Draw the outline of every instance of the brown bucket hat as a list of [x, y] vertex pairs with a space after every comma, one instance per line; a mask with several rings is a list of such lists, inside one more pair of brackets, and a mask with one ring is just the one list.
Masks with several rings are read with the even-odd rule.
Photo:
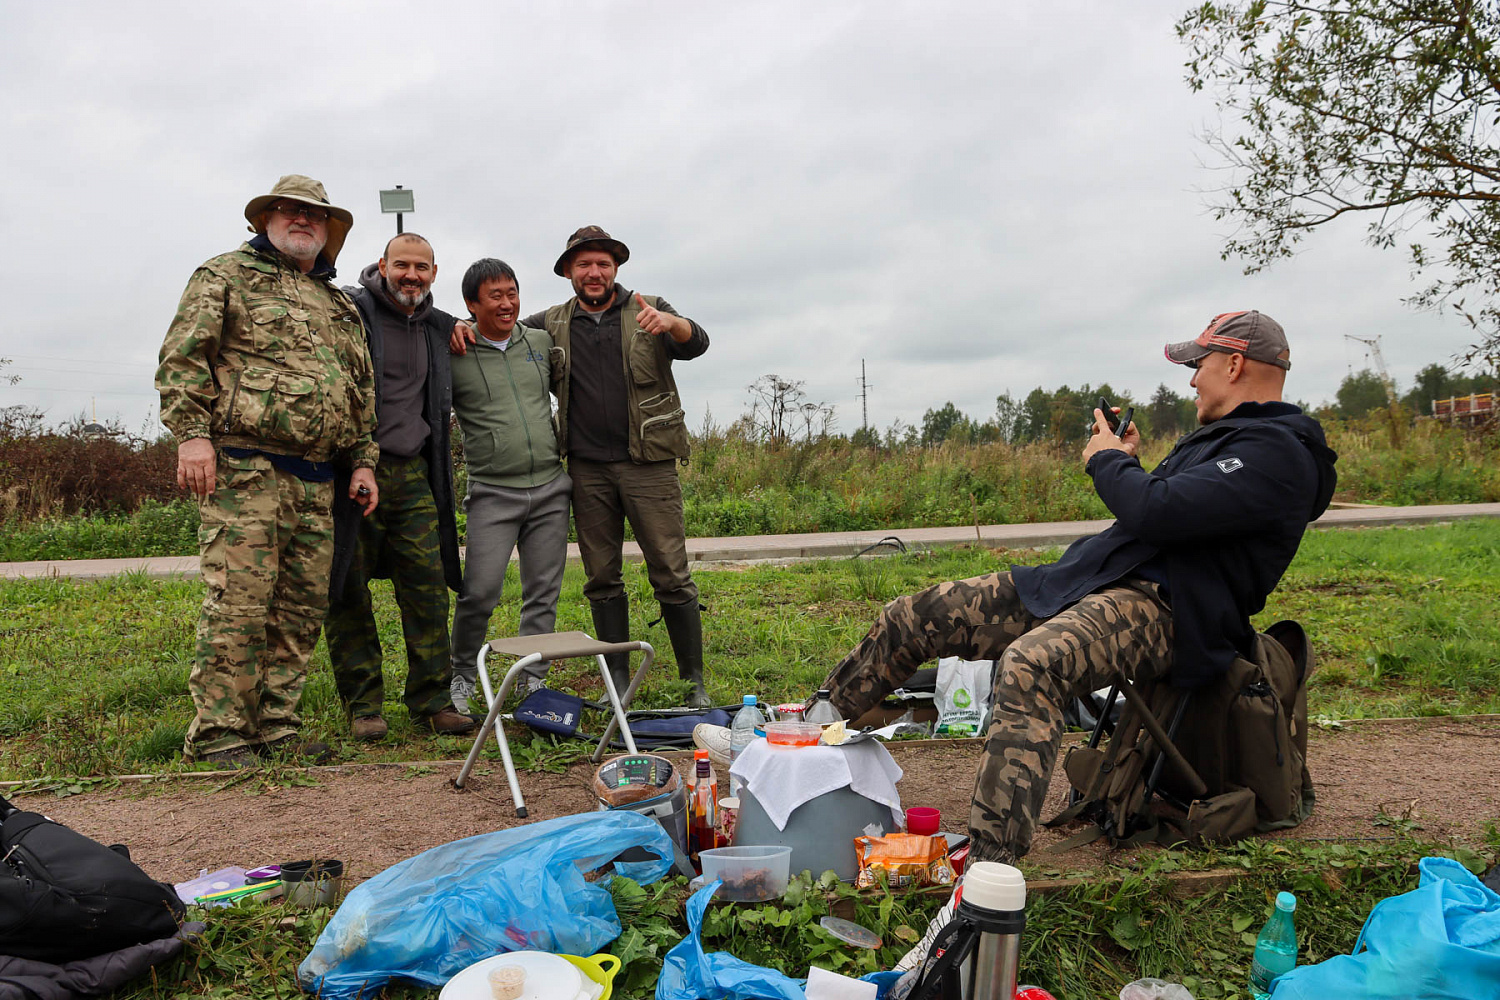
[[1205, 329], [1196, 339], [1165, 345], [1165, 355], [1170, 362], [1194, 366], [1211, 352], [1238, 353], [1249, 359], [1290, 370], [1290, 360], [1277, 356], [1290, 349], [1282, 326], [1272, 318], [1255, 310], [1219, 314], [1213, 318]]
[[565, 276], [565, 266], [570, 256], [576, 249], [601, 249], [610, 253], [617, 265], [628, 261], [630, 254], [625, 244], [613, 238], [600, 227], [590, 225], [578, 229], [569, 237], [566, 248], [554, 265], [554, 272], [559, 276]]
[[287, 199], [325, 208], [329, 213], [327, 241], [322, 254], [330, 264], [334, 264], [353, 224], [353, 216], [348, 210], [334, 206], [329, 202], [323, 184], [305, 175], [292, 174], [282, 176], [268, 194], [252, 198], [245, 207], [244, 215], [254, 231], [264, 233], [264, 215], [275, 201]]

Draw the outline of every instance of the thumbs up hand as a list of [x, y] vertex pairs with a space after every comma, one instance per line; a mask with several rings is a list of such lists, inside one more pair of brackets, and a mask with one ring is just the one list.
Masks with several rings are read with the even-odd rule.
[[647, 332], [653, 335], [659, 335], [672, 332], [671, 315], [664, 313], [646, 303], [640, 293], [635, 293], [635, 298], [640, 311], [637, 318], [638, 325]]

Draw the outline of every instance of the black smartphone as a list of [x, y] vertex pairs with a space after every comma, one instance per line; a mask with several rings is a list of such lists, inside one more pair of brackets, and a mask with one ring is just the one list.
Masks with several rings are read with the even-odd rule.
[[1113, 431], [1117, 436], [1123, 439], [1130, 425], [1133, 416], [1134, 408], [1133, 407], [1127, 407], [1121, 420], [1118, 427]]
[[1119, 426], [1119, 419], [1115, 413], [1113, 405], [1109, 402], [1107, 398], [1102, 396], [1098, 396], [1097, 406], [1102, 412], [1111, 431], [1116, 433]]

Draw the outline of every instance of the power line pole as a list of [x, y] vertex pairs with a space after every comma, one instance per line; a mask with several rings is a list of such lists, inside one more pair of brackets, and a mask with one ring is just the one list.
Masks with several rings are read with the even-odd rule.
[[860, 395], [862, 408], [862, 430], [868, 430], [868, 390], [870, 386], [866, 379], [865, 370], [865, 360], [861, 359], [861, 375], [859, 380], [859, 384], [861, 389]]

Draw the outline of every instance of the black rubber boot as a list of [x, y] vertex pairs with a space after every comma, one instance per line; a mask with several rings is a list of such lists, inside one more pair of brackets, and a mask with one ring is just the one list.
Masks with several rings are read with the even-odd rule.
[[704, 688], [703, 677], [703, 662], [700, 605], [697, 598], [684, 603], [672, 605], [661, 604], [661, 611], [678, 667], [679, 678], [691, 682], [693, 686], [687, 700], [689, 708], [702, 709], [711, 707], [712, 703]]
[[[626, 595], [606, 600], [590, 602], [595, 631], [595, 638], [604, 642], [629, 642], [629, 601]], [[605, 656], [610, 675], [618, 695], [623, 699], [630, 680], [629, 653], [616, 653]]]

